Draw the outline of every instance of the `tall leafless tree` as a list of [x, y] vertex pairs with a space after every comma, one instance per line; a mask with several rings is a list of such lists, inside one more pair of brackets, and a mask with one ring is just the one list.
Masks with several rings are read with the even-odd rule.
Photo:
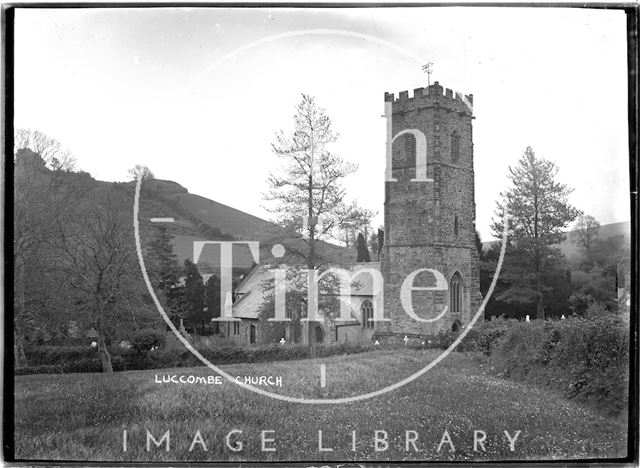
[[328, 237], [333, 229], [340, 225], [345, 212], [344, 200], [346, 194], [343, 185], [344, 178], [355, 171], [356, 167], [330, 151], [330, 145], [337, 140], [337, 134], [333, 131], [331, 121], [323, 109], [318, 106], [313, 97], [303, 94], [295, 112], [293, 129], [288, 135], [281, 131], [277, 133], [272, 148], [274, 152], [283, 162], [282, 171], [271, 173], [268, 180], [270, 189], [264, 198], [272, 204], [266, 208], [276, 215], [278, 223], [286, 227], [303, 231], [308, 245], [307, 265], [310, 270], [316, 265], [316, 242], [323, 237]]

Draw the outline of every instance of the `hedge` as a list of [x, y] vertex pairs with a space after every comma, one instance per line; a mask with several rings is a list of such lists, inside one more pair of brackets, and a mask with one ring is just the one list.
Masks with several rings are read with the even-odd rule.
[[62, 365], [70, 361], [77, 361], [83, 359], [99, 359], [98, 350], [87, 346], [35, 346], [25, 348], [25, 352], [28, 362], [38, 365]]
[[[629, 365], [629, 322], [622, 317], [611, 314], [589, 319], [571, 316], [565, 320], [523, 322], [515, 320], [495, 319], [475, 324], [455, 350], [481, 352], [487, 355], [489, 369], [501, 376], [551, 387], [563, 392], [569, 397], [591, 402], [612, 412], [618, 412], [626, 408], [628, 399]], [[372, 349], [372, 345], [344, 343], [310, 347], [305, 345], [268, 345], [253, 347], [221, 347], [198, 349], [207, 359], [216, 364], [246, 363], [290, 360], [365, 352]], [[16, 374], [93, 372], [102, 372], [102, 367], [97, 350], [89, 347], [67, 347], [42, 346], [25, 349], [30, 366], [16, 370]], [[156, 350], [144, 353], [114, 347], [111, 351], [113, 368], [117, 371], [202, 366], [202, 362], [186, 349]], [[423, 347], [448, 348], [459, 335], [449, 332], [432, 337]]]
[[565, 320], [524, 322], [514, 321], [503, 331], [491, 345], [489, 365], [498, 374], [512, 379], [545, 385], [564, 392], [566, 396], [592, 403], [601, 408], [614, 413], [627, 408], [629, 379], [629, 343], [630, 330], [628, 321], [617, 315], [610, 314], [592, 319], [572, 317]]
[[[306, 345], [268, 345], [252, 347], [237, 347], [233, 346], [197, 349], [201, 354], [214, 364], [223, 364], [265, 362], [303, 359], [313, 357], [325, 357], [333, 355], [362, 353], [372, 349], [372, 345], [350, 344], [342, 344], [320, 345], [311, 347]], [[42, 346], [26, 351], [30, 366], [16, 369], [16, 375], [43, 373], [61, 373], [102, 372], [102, 364], [96, 349], [83, 347], [64, 347]], [[187, 349], [155, 350], [145, 353], [115, 348], [110, 351], [114, 371], [154, 369], [163, 368], [204, 366], [202, 362]]]
[[[514, 320], [499, 318], [494, 318], [489, 321], [479, 321], [468, 331], [463, 339], [456, 348], [456, 351], [474, 351], [481, 352], [486, 355], [491, 355], [494, 348], [497, 345], [499, 340], [514, 323], [520, 323]], [[458, 337], [460, 332], [454, 332], [448, 331], [439, 333], [435, 338], [434, 342], [434, 346], [445, 349], [449, 347]]]

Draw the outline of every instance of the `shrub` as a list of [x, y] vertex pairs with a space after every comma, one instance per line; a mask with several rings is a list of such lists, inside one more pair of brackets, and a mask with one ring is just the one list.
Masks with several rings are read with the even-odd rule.
[[27, 366], [15, 369], [15, 375], [43, 374], [49, 374], [62, 373], [63, 371], [62, 366], [58, 364], [53, 365], [35, 365]]
[[[574, 314], [583, 315], [591, 303], [592, 304], [594, 301], [592, 296], [582, 291], [574, 291], [569, 298], [569, 304], [570, 308]], [[583, 273], [581, 272], [574, 272], [574, 276], [577, 273]]]
[[89, 346], [35, 346], [26, 348], [25, 352], [28, 362], [33, 365], [46, 365], [63, 364], [70, 361], [93, 358], [98, 356], [98, 350]]
[[[102, 361], [96, 358], [83, 358], [62, 363], [34, 365], [24, 367], [15, 370], [15, 375], [43, 374], [68, 373], [103, 372]], [[114, 371], [128, 370], [126, 360], [121, 356], [112, 356], [112, 367]]]
[[[199, 352], [213, 364], [251, 363], [301, 359], [319, 357], [326, 357], [339, 354], [353, 354], [365, 352], [374, 349], [373, 345], [343, 343], [313, 346], [298, 344], [282, 346], [278, 344], [272, 344], [254, 347], [223, 346], [198, 348]], [[188, 350], [183, 348], [175, 349], [159, 349], [143, 353], [113, 348], [111, 354], [113, 371], [155, 369], [177, 367], [191, 367], [205, 365]], [[72, 349], [62, 347], [58, 349], [34, 350], [34, 355], [49, 356], [49, 360], [54, 362], [40, 363], [16, 370], [16, 375], [43, 373], [102, 372], [102, 363], [96, 350]], [[73, 359], [60, 360], [60, 356], [73, 356]], [[56, 359], [50, 359], [51, 355], [55, 355]]]
[[[313, 357], [325, 357], [338, 354], [351, 354], [364, 352], [372, 349], [371, 345], [349, 344], [335, 344], [310, 347], [306, 345], [297, 344], [284, 346], [274, 344], [265, 346], [251, 347], [224, 346], [207, 348], [197, 348], [198, 352], [215, 365], [224, 364], [265, 362], [303, 359]], [[155, 350], [146, 354], [143, 359], [131, 355], [127, 356], [127, 369], [149, 369], [179, 367], [191, 367], [205, 365], [187, 349], [172, 349], [170, 350]]]
[[603, 304], [598, 302], [592, 301], [594, 302], [589, 303], [584, 314], [585, 317], [593, 319], [595, 318], [602, 317], [609, 314], [609, 312]]
[[517, 378], [525, 378], [533, 368], [546, 365], [550, 359], [550, 351], [553, 346], [548, 341], [545, 336], [545, 321], [522, 322], [516, 321], [494, 345], [494, 351], [492, 355], [492, 364], [507, 375]]
[[[567, 396], [591, 402], [604, 409], [617, 412], [626, 407], [628, 397], [629, 335], [629, 323], [623, 317], [608, 313], [603, 306], [594, 303], [588, 306], [585, 317], [571, 316], [565, 320], [524, 322], [511, 319], [496, 318], [478, 323], [470, 330], [456, 348], [457, 351], [477, 351], [487, 355], [490, 368], [502, 376], [549, 386], [565, 392]], [[446, 349], [458, 338], [459, 334], [449, 331], [439, 333], [432, 341], [440, 348]]]
[[521, 322], [514, 323], [494, 345], [490, 362], [496, 371], [508, 377], [547, 385], [563, 391], [568, 396], [591, 402], [609, 411], [618, 412], [626, 407], [628, 398], [629, 346], [629, 325], [623, 318], [612, 314], [601, 314], [592, 319], [571, 316], [565, 320]]
[[[477, 323], [468, 331], [463, 339], [456, 348], [456, 351], [479, 351], [486, 355], [490, 355], [493, 347], [499, 339], [512, 324], [518, 322], [514, 320], [506, 320], [503, 318], [494, 318], [489, 321], [481, 321]], [[450, 330], [446, 331], [441, 331], [431, 340], [431, 344], [425, 347], [438, 347], [444, 349], [450, 347], [464, 329], [459, 330], [461, 331], [455, 332]]]
[[137, 353], [144, 354], [148, 352], [154, 347], [158, 347], [162, 345], [164, 337], [162, 333], [154, 329], [147, 328], [136, 331], [131, 341], [131, 346]]

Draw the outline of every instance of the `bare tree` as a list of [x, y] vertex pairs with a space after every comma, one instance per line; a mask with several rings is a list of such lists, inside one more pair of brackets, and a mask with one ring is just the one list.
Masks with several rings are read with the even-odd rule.
[[114, 326], [129, 322], [136, 328], [136, 314], [143, 310], [140, 298], [141, 291], [139, 273], [136, 267], [131, 224], [130, 220], [120, 209], [116, 200], [108, 198], [98, 205], [92, 204], [84, 209], [79, 208], [74, 220], [65, 224], [58, 223], [60, 262], [61, 268], [65, 271], [68, 282], [77, 294], [77, 314], [94, 328], [98, 335], [97, 342], [104, 372], [112, 372], [113, 368], [108, 347], [110, 335]]
[[131, 180], [136, 181], [141, 174], [142, 176], [142, 181], [151, 180], [155, 178], [155, 177], [151, 170], [146, 166], [137, 164], [132, 168], [128, 170], [128, 174]]
[[17, 155], [18, 151], [24, 149], [29, 149], [40, 156], [47, 168], [57, 171], [73, 171], [76, 166], [76, 160], [68, 150], [64, 148], [60, 142], [48, 136], [39, 130], [25, 129], [16, 129], [14, 137], [14, 156]]
[[572, 234], [573, 240], [576, 245], [580, 245], [585, 248], [585, 250], [589, 251], [598, 236], [600, 224], [592, 215], [580, 215], [577, 220], [574, 230]]
[[[15, 153], [13, 254], [14, 258], [14, 331], [16, 366], [26, 365], [25, 340], [38, 334], [65, 334], [70, 320], [92, 324], [100, 336], [99, 343], [104, 369], [108, 372], [112, 367], [106, 344], [113, 331], [125, 329], [131, 324], [134, 329], [146, 311], [155, 317], [151, 308], [142, 301], [144, 290], [135, 260], [129, 214], [121, 211], [123, 204], [108, 197], [115, 194], [111, 190], [105, 200], [104, 192], [93, 190], [93, 186], [75, 175], [48, 165], [40, 154], [28, 148], [21, 148]], [[56, 156], [45, 152], [50, 161]], [[33, 138], [32, 133], [22, 133], [26, 137]], [[36, 142], [40, 145], [43, 140], [35, 138]], [[42, 152], [44, 146], [37, 146]]]
[[303, 94], [294, 116], [294, 127], [292, 132], [287, 135], [281, 131], [277, 133], [272, 148], [274, 152], [284, 163], [282, 171], [270, 175], [268, 181], [271, 188], [264, 198], [273, 204], [266, 208], [276, 215], [279, 224], [304, 233], [308, 246], [307, 265], [310, 270], [316, 265], [316, 244], [317, 240], [330, 235], [331, 230], [340, 225], [344, 204], [345, 191], [342, 184], [345, 177], [356, 170], [356, 166], [346, 162], [340, 157], [329, 151], [329, 145], [337, 140], [337, 134], [333, 132], [330, 119], [322, 108], [318, 107], [313, 97]]
[[80, 198], [85, 189], [81, 186], [65, 184], [63, 172], [48, 170], [43, 159], [33, 151], [24, 147], [16, 153], [14, 183], [13, 217], [14, 301], [14, 336], [16, 356], [16, 366], [25, 365], [24, 340], [28, 334], [39, 331], [59, 325], [60, 314], [51, 311], [67, 307], [67, 300], [61, 293], [60, 279], [53, 270], [54, 264], [52, 242], [56, 220], [64, 222], [72, 213], [73, 202]]
[[[358, 234], [362, 233], [367, 240], [369, 234], [371, 221], [375, 213], [374, 211], [361, 207], [355, 201], [348, 205], [344, 204], [338, 211], [338, 216], [339, 222], [338, 229], [342, 235], [347, 248], [355, 246]], [[335, 238], [339, 238], [338, 232], [335, 236]]]

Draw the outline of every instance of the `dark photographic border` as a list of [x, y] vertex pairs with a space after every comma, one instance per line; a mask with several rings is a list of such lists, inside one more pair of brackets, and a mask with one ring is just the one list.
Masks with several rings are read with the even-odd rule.
[[[470, 2], [400, 3], [314, 3], [209, 3], [199, 2], [177, 3], [105, 3], [15, 3], [2, 5], [2, 60], [3, 64], [2, 99], [4, 157], [2, 166], [3, 206], [3, 222], [4, 258], [2, 265], [4, 296], [4, 311], [2, 319], [4, 333], [2, 450], [4, 463], [39, 466], [65, 465], [72, 466], [217, 466], [222, 467], [245, 466], [333, 467], [340, 466], [344, 468], [360, 466], [379, 467], [434, 465], [439, 466], [481, 465], [490, 466], [583, 466], [596, 463], [601, 466], [639, 465], [638, 396], [639, 342], [637, 285], [638, 279], [638, 200], [638, 156], [639, 152], [638, 131], [638, 43], [640, 5], [626, 3], [523, 3], [519, 4]], [[13, 316], [10, 312], [13, 306], [13, 167], [14, 103], [14, 51], [15, 9], [120, 8], [159, 8], [198, 8], [325, 8], [329, 9], [395, 7], [492, 7], [513, 8], [526, 7], [624, 10], [627, 20], [628, 112], [631, 243], [630, 367], [628, 418], [628, 441], [626, 457], [617, 459], [586, 459], [578, 461], [486, 461], [474, 462], [400, 461], [380, 463], [368, 460], [336, 462], [306, 461], [294, 462], [182, 462], [129, 462], [125, 463], [58, 460], [42, 460], [16, 459], [14, 449], [14, 357]]]

